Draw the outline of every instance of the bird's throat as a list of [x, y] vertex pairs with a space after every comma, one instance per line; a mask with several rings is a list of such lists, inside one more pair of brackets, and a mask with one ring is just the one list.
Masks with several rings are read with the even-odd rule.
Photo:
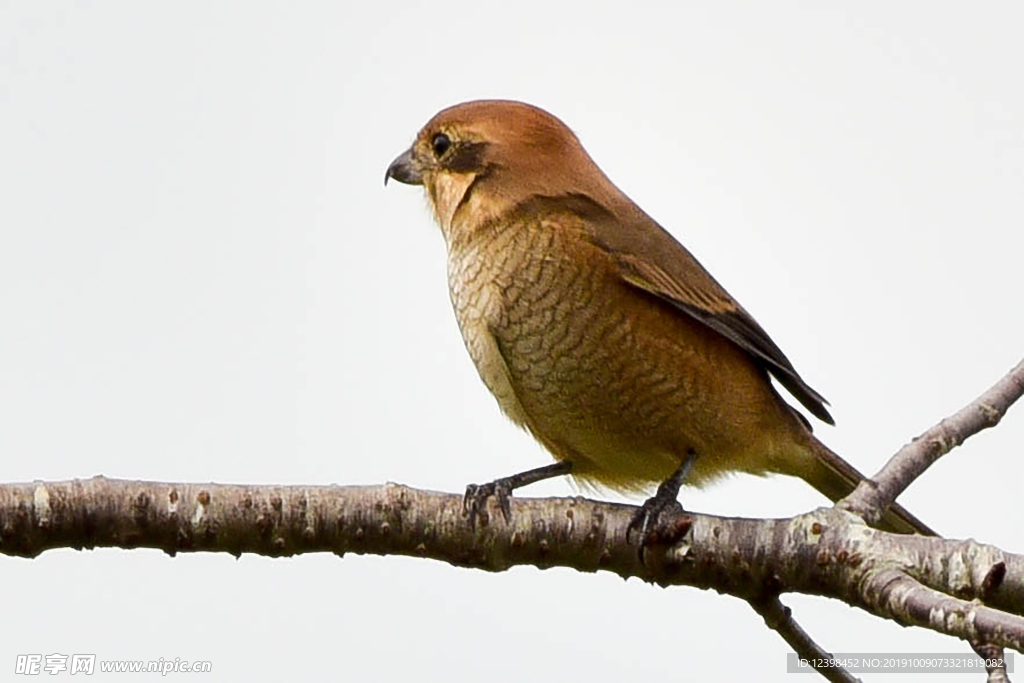
[[471, 238], [474, 233], [489, 226], [507, 210], [507, 202], [503, 202], [501, 196], [479, 190], [481, 177], [474, 173], [443, 173], [436, 176], [427, 185], [427, 196], [446, 241], [450, 247], [457, 243]]
[[464, 199], [468, 199], [466, 195], [476, 177], [476, 173], [439, 173], [427, 187], [427, 194], [437, 221], [445, 237], [446, 241], [451, 242], [456, 229], [453, 225], [455, 214], [462, 204]]

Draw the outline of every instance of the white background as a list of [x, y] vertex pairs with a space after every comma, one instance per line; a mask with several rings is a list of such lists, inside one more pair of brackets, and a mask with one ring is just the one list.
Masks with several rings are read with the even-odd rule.
[[[685, 244], [762, 323], [813, 386], [830, 398], [839, 425], [817, 433], [860, 468], [874, 472], [903, 442], [976, 396], [1021, 358], [1024, 336], [1021, 308], [1024, 207], [1024, 14], [1019, 3], [739, 3], [395, 3], [359, 9], [342, 3], [182, 2], [0, 2], [0, 480], [63, 479], [96, 475], [157, 480], [271, 483], [401, 483], [449, 491], [548, 462], [547, 454], [503, 418], [468, 360], [448, 303], [443, 244], [417, 188], [381, 186], [385, 168], [435, 110], [480, 96], [522, 99], [543, 106], [567, 122], [614, 181]], [[320, 555], [291, 559], [64, 549], [31, 561], [1, 557], [0, 679], [12, 678], [16, 653], [95, 653], [102, 659], [209, 659], [215, 680], [692, 680], [711, 677], [784, 680], [786, 645], [740, 600], [689, 589], [665, 590], [611, 576], [525, 568], [495, 575], [415, 559]], [[1001, 425], [942, 460], [900, 500], [939, 531], [1024, 550], [1020, 518], [1024, 409], [1016, 408]], [[964, 644], [884, 622], [835, 602], [790, 595], [786, 601], [821, 644], [836, 651], [965, 652]], [[683, 490], [688, 508], [764, 517], [804, 511], [824, 501], [800, 481], [737, 477], [704, 491]], [[534, 486], [527, 495], [574, 494], [562, 480]]]

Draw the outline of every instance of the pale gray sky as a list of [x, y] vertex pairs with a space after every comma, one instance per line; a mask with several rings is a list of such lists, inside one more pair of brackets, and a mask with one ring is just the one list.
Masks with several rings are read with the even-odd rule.
[[[260, 483], [401, 483], [449, 491], [550, 461], [543, 451], [499, 414], [464, 349], [448, 301], [442, 240], [415, 188], [381, 186], [384, 168], [437, 109], [481, 96], [522, 99], [549, 109], [569, 124], [610, 177], [687, 246], [773, 335], [810, 383], [829, 397], [839, 426], [818, 428], [821, 438], [861, 468], [873, 472], [907, 439], [976, 395], [1020, 359], [1024, 346], [1021, 257], [1024, 241], [1024, 114], [1022, 6], [1017, 2], [773, 3], [482, 3], [429, 3], [105, 2], [0, 2], [0, 449], [6, 482], [91, 476]], [[102, 659], [210, 659], [216, 680], [272, 681], [295, 677], [370, 680], [706, 680], [727, 662], [729, 677], [785, 680], [785, 644], [738, 600], [689, 589], [664, 590], [606, 575], [522, 569], [495, 576], [407, 558], [308, 556], [291, 559], [67, 550], [29, 561], [1, 558], [4, 591], [0, 678], [7, 681], [18, 653], [96, 653]], [[901, 499], [940, 532], [1024, 549], [1019, 510], [1024, 414], [1019, 407], [1001, 425], [940, 462]], [[825, 599], [788, 598], [804, 625], [833, 651], [962, 652], [966, 647], [920, 630], [905, 630]], [[798, 480], [738, 478], [682, 498], [689, 508], [724, 514], [785, 515], [823, 502]], [[565, 480], [528, 489], [528, 495], [573, 493]]]

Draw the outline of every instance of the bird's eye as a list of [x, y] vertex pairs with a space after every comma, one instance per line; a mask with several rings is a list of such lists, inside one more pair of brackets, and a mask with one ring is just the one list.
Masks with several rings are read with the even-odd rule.
[[451, 139], [445, 133], [436, 133], [432, 139], [432, 146], [435, 156], [439, 158], [451, 147]]

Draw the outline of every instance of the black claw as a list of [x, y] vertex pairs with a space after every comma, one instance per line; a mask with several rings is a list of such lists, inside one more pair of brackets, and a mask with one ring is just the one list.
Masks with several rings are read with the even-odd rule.
[[468, 517], [471, 528], [475, 528], [477, 518], [486, 514], [487, 501], [491, 496], [495, 498], [507, 524], [511, 521], [511, 507], [510, 500], [512, 488], [508, 479], [500, 479], [493, 482], [479, 485], [471, 484], [467, 486], [463, 500], [463, 515]]
[[685, 508], [675, 499], [663, 499], [656, 495], [646, 500], [633, 516], [627, 528], [627, 542], [632, 542], [632, 533], [638, 532], [639, 543], [637, 547], [637, 555], [639, 563], [644, 564], [644, 551], [660, 542], [665, 542], [662, 538], [663, 534], [658, 532], [663, 528], [662, 522], [669, 521], [661, 519], [665, 517], [674, 518], [685, 513]]
[[641, 553], [646, 546], [656, 539], [652, 535], [661, 520], [661, 516], [667, 511], [671, 510], [673, 516], [684, 513], [686, 509], [675, 499], [663, 499], [656, 495], [647, 500], [634, 514], [627, 528], [627, 541], [632, 542], [633, 534], [637, 532], [641, 547]]
[[486, 505], [486, 501], [490, 494], [486, 490], [486, 485], [469, 484], [466, 488], [463, 500], [463, 516], [467, 516], [471, 527], [475, 528], [477, 517], [479, 513]]
[[496, 482], [494, 494], [496, 498], [506, 524], [510, 523], [512, 518], [511, 511], [511, 505], [510, 501], [512, 490], [508, 483], [504, 481]]
[[632, 542], [632, 534], [638, 531], [639, 541], [638, 553], [640, 562], [643, 562], [643, 555], [646, 548], [658, 541], [657, 527], [661, 517], [667, 510], [673, 509], [673, 516], [683, 513], [684, 509], [677, 499], [680, 488], [688, 473], [696, 457], [696, 452], [690, 451], [685, 459], [673, 475], [659, 485], [658, 489], [654, 496], [646, 500], [643, 504], [634, 514], [627, 528], [627, 542]]

